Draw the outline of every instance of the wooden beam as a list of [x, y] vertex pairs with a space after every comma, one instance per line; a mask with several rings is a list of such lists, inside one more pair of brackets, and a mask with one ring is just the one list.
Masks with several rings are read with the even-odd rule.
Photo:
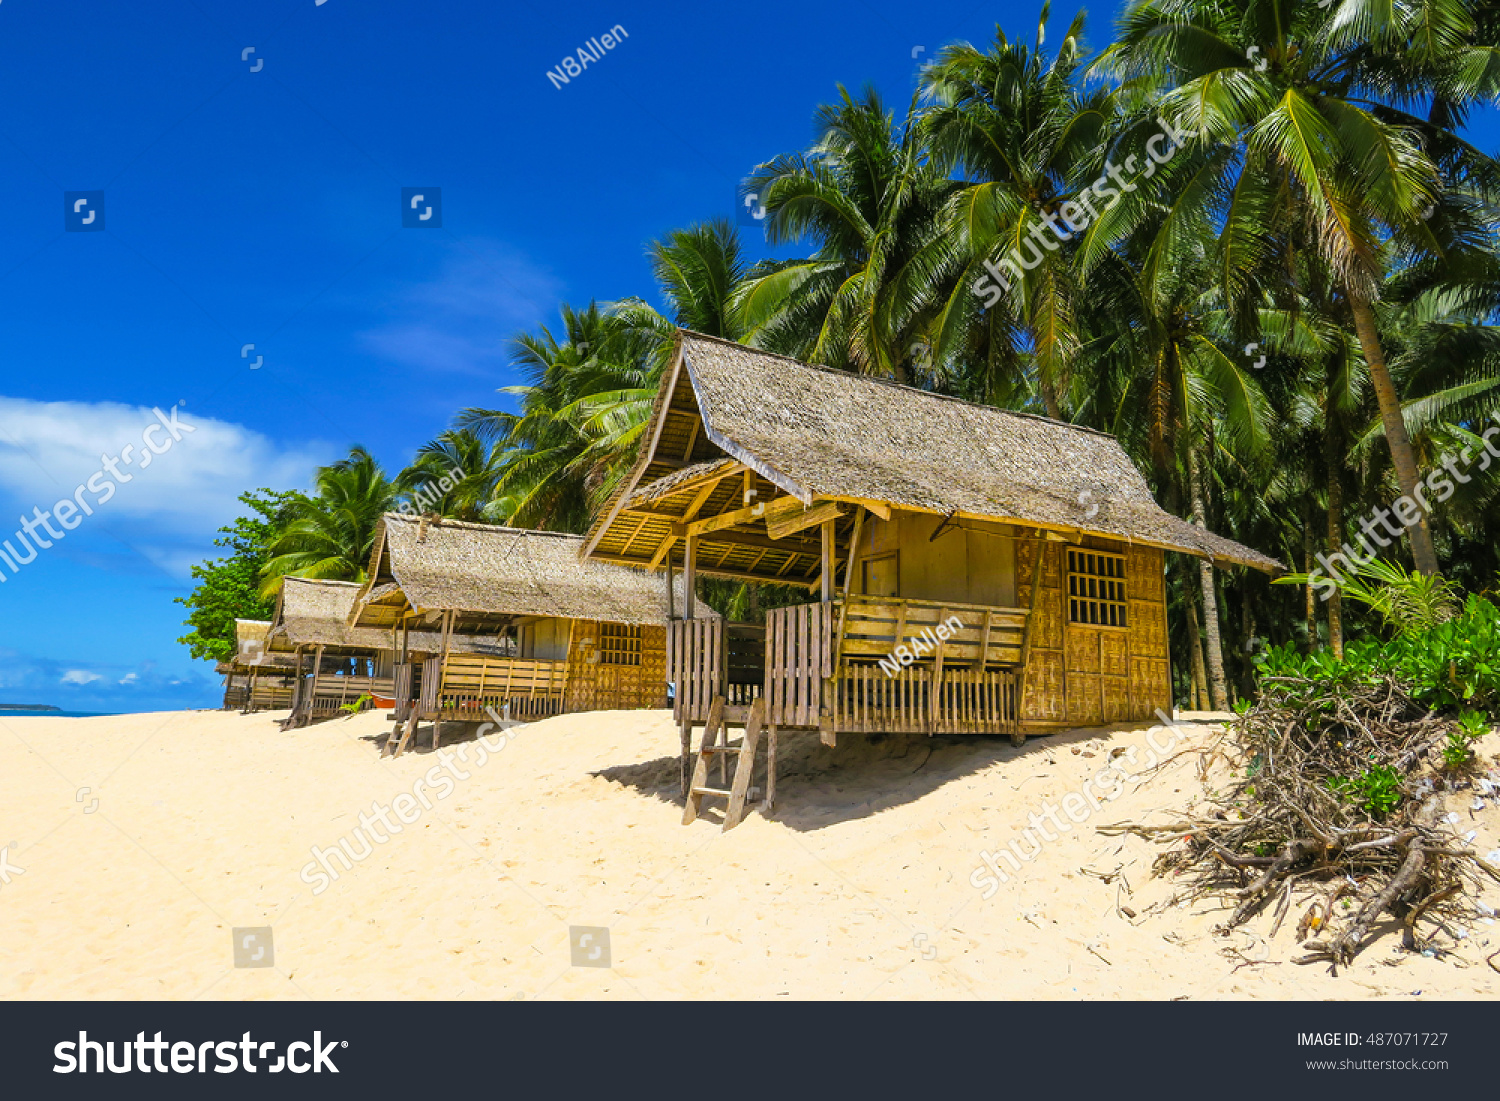
[[628, 554], [632, 545], [641, 532], [652, 517], [648, 514], [643, 514], [633, 530], [622, 546], [621, 553]]
[[836, 674], [839, 669], [849, 612], [849, 598], [853, 579], [859, 558], [859, 552], [865, 509], [861, 507], [856, 513], [850, 543], [849, 557], [843, 589], [843, 604], [841, 609], [832, 663]]
[[837, 501], [861, 506], [877, 517], [884, 521], [889, 521], [892, 515], [892, 505], [859, 497], [837, 496], [829, 496], [829, 500]]
[[[681, 516], [675, 518], [678, 522], [686, 523], [692, 521], [716, 488], [721, 479], [715, 479], [704, 484]], [[654, 569], [658, 568], [663, 560], [667, 558], [678, 537], [670, 533], [652, 557], [649, 568]], [[747, 477], [752, 472], [746, 471]]]
[[696, 537], [692, 535], [687, 535], [685, 545], [685, 618], [691, 620], [695, 618], [696, 542]]
[[765, 536], [743, 531], [721, 531], [702, 536], [694, 536], [702, 543], [726, 543], [786, 553], [817, 555], [820, 543], [805, 539], [774, 541]]
[[831, 518], [821, 522], [821, 543], [822, 601], [826, 604], [833, 600], [835, 559], [834, 551], [835, 545], [835, 520]]
[[674, 524], [671, 531], [676, 536], [701, 535], [723, 530], [754, 522], [764, 517], [766, 512], [766, 503], [760, 503], [752, 506], [732, 510], [704, 519]]
[[745, 467], [737, 461], [728, 463], [725, 467], [717, 470], [706, 472], [684, 479], [670, 490], [669, 496], [674, 497], [691, 489], [696, 489], [705, 484], [715, 485], [719, 482], [738, 473]]
[[690, 463], [692, 453], [696, 445], [701, 424], [701, 417], [693, 421], [690, 429], [688, 442], [682, 454], [682, 459], [683, 463]]
[[767, 519], [767, 534], [774, 540], [780, 540], [813, 526], [832, 522], [844, 514], [836, 502], [824, 502], [800, 513], [791, 515], [785, 518]]
[[1017, 680], [1017, 722], [1011, 736], [1012, 745], [1024, 744], [1025, 736], [1022, 730], [1021, 723], [1035, 628], [1035, 619], [1044, 570], [1043, 556], [1046, 549], [1046, 542], [1043, 533], [1039, 531], [1034, 542], [1035, 552], [1032, 569], [1031, 588], [1026, 626], [1023, 635], [1020, 658], [1020, 670]]

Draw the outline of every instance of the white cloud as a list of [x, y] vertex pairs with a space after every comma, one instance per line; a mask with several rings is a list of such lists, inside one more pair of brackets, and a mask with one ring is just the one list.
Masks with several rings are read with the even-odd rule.
[[89, 684], [104, 679], [98, 674], [80, 669], [71, 669], [64, 673], [60, 679], [60, 683], [80, 686]]
[[536, 325], [540, 318], [552, 324], [561, 296], [562, 286], [555, 277], [494, 243], [471, 243], [453, 249], [437, 278], [405, 289], [385, 310], [396, 318], [388, 324], [359, 334], [364, 345], [383, 357], [418, 369], [475, 374], [495, 374], [509, 361], [508, 342], [519, 330]]
[[133, 672], [127, 674], [117, 682], [121, 685], [128, 685], [136, 683], [138, 679], [138, 675]]
[[[0, 502], [17, 505], [29, 515], [34, 504], [47, 511], [102, 469], [104, 456], [113, 457], [129, 482], [119, 479], [113, 496], [100, 502], [98, 494], [85, 492], [83, 499], [93, 503], [101, 527], [127, 526], [131, 543], [161, 563], [171, 558], [174, 567], [183, 555], [158, 548], [179, 543], [182, 535], [201, 547], [208, 543], [216, 529], [242, 512], [237, 496], [251, 487], [307, 487], [316, 467], [337, 457], [337, 448], [324, 444], [285, 446], [239, 424], [193, 414], [186, 406], [178, 409], [181, 439], [144, 465], [142, 434], [159, 419], [153, 409], [109, 402], [46, 402], [0, 397]], [[152, 436], [159, 447], [171, 436], [163, 429]], [[0, 532], [7, 534], [15, 529], [9, 521], [0, 522]], [[124, 447], [132, 446], [132, 464], [124, 463]], [[163, 406], [163, 415], [170, 418], [172, 408]]]

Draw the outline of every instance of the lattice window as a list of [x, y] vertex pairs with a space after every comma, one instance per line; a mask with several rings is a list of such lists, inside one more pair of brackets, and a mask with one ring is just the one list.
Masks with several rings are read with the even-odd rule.
[[605, 665], [634, 666], [641, 665], [642, 627], [611, 623], [602, 623], [601, 627], [599, 647], [600, 663]]
[[1068, 552], [1069, 620], [1074, 623], [1123, 628], [1127, 626], [1126, 563], [1125, 556], [1071, 547]]

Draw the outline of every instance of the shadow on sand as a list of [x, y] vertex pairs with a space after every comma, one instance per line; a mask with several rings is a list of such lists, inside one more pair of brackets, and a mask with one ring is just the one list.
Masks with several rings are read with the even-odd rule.
[[[1118, 732], [1147, 728], [1148, 721], [1067, 730], [1029, 738], [1017, 748], [1003, 735], [944, 735], [900, 734], [842, 735], [838, 747], [823, 747], [815, 730], [779, 733], [776, 807], [767, 817], [797, 831], [811, 831], [858, 819], [921, 799], [948, 783], [996, 764], [1026, 758], [1035, 759], [1036, 776], [1049, 767], [1049, 751], [1087, 750], [1086, 744]], [[665, 804], [681, 807], [679, 759], [676, 755], [600, 769], [592, 774]], [[721, 823], [724, 809], [722, 799], [705, 801], [702, 818]], [[752, 785], [765, 790], [765, 754], [760, 751]], [[718, 766], [712, 766], [711, 779], [718, 786]], [[1107, 764], [1101, 753], [1099, 767]]]

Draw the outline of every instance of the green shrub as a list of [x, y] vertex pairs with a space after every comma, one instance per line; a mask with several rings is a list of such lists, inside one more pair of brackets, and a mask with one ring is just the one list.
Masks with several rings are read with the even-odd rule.
[[1489, 724], [1485, 716], [1477, 712], [1465, 711], [1458, 717], [1458, 725], [1448, 732], [1442, 755], [1445, 766], [1453, 770], [1463, 769], [1468, 765], [1473, 755], [1472, 746], [1489, 730]]
[[1279, 678], [1292, 693], [1311, 706], [1338, 686], [1372, 682], [1386, 675], [1400, 682], [1417, 702], [1440, 714], [1472, 709], [1483, 718], [1500, 715], [1500, 609], [1482, 596], [1471, 596], [1456, 617], [1427, 626], [1424, 630], [1403, 632], [1388, 641], [1365, 639], [1347, 645], [1342, 662], [1326, 650], [1303, 656], [1291, 644], [1267, 650], [1258, 664], [1260, 679]]
[[1335, 794], [1359, 807], [1372, 817], [1382, 818], [1398, 806], [1402, 798], [1400, 787], [1401, 777], [1395, 769], [1384, 765], [1364, 771], [1358, 778], [1336, 778], [1328, 781], [1328, 786]]

